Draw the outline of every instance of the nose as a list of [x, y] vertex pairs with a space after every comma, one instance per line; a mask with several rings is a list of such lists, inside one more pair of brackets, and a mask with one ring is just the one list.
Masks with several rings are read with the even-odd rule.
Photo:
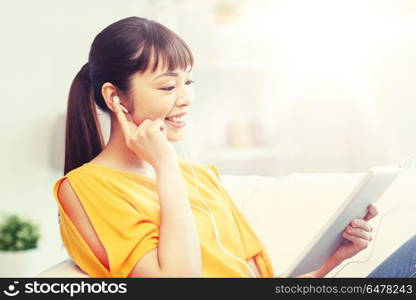
[[179, 92], [178, 95], [177, 101], [177, 105], [182, 106], [184, 105], [189, 106], [193, 104], [194, 91], [192, 87], [182, 87]]

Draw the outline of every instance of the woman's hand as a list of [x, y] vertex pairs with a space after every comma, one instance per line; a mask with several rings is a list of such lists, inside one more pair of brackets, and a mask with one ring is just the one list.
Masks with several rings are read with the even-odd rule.
[[127, 119], [122, 110], [120, 103], [116, 98], [113, 102], [113, 107], [125, 138], [125, 141], [128, 148], [136, 154], [148, 162], [156, 169], [165, 162], [176, 161], [176, 152], [172, 145], [169, 142], [167, 138], [167, 128], [163, 121], [159, 118], [153, 121], [149, 119], [146, 119], [137, 126], [134, 122]]
[[353, 219], [350, 223], [345, 229], [342, 234], [344, 239], [340, 246], [335, 251], [332, 255], [332, 259], [340, 263], [344, 260], [349, 258], [355, 255], [359, 252], [367, 248], [372, 239], [371, 233], [374, 229], [368, 223], [368, 221], [376, 216], [378, 212], [375, 206], [369, 204], [366, 215], [361, 219]]
[[334, 252], [328, 260], [318, 269], [309, 273], [297, 277], [319, 278], [324, 277], [344, 260], [353, 256], [367, 247], [372, 239], [371, 233], [373, 229], [368, 223], [368, 221], [376, 216], [378, 212], [375, 206], [369, 205], [365, 216], [361, 219], [356, 219], [352, 220], [342, 233], [344, 239], [339, 247]]

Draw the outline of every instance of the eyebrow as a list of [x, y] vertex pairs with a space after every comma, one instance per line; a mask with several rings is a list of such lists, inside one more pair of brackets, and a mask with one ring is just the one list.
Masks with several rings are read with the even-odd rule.
[[[163, 76], [172, 76], [177, 77], [178, 75], [178, 73], [174, 72], [167, 72], [162, 74], [161, 74], [154, 78], [154, 80], [155, 80]], [[191, 67], [191, 69], [186, 73], [190, 73], [192, 69]]]

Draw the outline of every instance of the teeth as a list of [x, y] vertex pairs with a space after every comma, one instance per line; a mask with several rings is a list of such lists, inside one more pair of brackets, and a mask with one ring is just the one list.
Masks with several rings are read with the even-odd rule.
[[185, 116], [182, 116], [178, 117], [172, 117], [166, 118], [169, 120], [176, 122], [183, 122], [185, 120]]

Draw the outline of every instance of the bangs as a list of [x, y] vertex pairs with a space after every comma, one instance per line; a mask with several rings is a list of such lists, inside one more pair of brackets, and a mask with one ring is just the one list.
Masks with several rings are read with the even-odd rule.
[[187, 70], [188, 68], [192, 69], [194, 62], [193, 56], [187, 44], [177, 35], [169, 29], [158, 23], [152, 23], [147, 29], [147, 36], [140, 47], [140, 51], [135, 55], [133, 65], [135, 65], [135, 69], [143, 73], [150, 69], [154, 73], [161, 63], [162, 68], [168, 71], [172, 71], [176, 69]]

